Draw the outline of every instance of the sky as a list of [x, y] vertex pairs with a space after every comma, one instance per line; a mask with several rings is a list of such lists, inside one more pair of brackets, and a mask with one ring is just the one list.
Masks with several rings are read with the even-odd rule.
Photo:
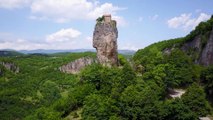
[[45, 49], [70, 50], [73, 49], [92, 49], [92, 40], [94, 28], [96, 23], [96, 19], [104, 14], [111, 14], [113, 19], [117, 20], [118, 26], [118, 49], [138, 50], [156, 42], [185, 36], [198, 25], [201, 21], [205, 21], [209, 19], [213, 13], [212, 4], [213, 6], [213, 0], [0, 0], [0, 49], [26, 50]]

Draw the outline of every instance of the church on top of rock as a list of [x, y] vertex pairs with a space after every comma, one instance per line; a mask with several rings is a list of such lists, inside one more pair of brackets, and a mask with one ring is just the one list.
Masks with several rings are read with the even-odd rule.
[[111, 22], [111, 14], [105, 14], [106, 15], [103, 15], [104, 19], [104, 23], [105, 22], [108, 23], [106, 22]]

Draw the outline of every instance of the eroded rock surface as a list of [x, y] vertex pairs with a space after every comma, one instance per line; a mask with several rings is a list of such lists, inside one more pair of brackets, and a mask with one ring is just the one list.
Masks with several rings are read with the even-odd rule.
[[201, 49], [201, 35], [197, 36], [192, 40], [193, 41], [187, 42], [180, 48], [184, 51], [187, 51], [192, 48], [196, 50], [198, 53]]
[[213, 64], [213, 28], [210, 35], [210, 36], [205, 47], [204, 48], [200, 57], [200, 62], [199, 60], [200, 64], [201, 64], [206, 66], [211, 65]]
[[76, 74], [80, 72], [80, 70], [81, 70], [87, 66], [93, 64], [91, 63], [96, 63], [96, 60], [94, 58], [86, 57], [82, 57], [84, 58], [80, 58], [74, 61], [62, 66], [62, 67], [59, 68], [60, 71], [65, 73], [69, 73]]
[[96, 48], [97, 54], [97, 59], [99, 63], [108, 66], [117, 66], [118, 64], [118, 60], [117, 43], [118, 31], [116, 25], [116, 21], [112, 20], [108, 21], [100, 22], [96, 24], [95, 29], [93, 35], [93, 47]]
[[5, 62], [0, 62], [0, 64], [8, 70], [15, 73], [19, 73], [19, 67], [14, 64], [15, 63]]
[[0, 76], [4, 75], [3, 74], [3, 71], [0, 67]]
[[[213, 27], [208, 37], [207, 36], [207, 40], [206, 43], [202, 43], [203, 39], [202, 41], [202, 35], [198, 35], [193, 39], [190, 41], [186, 42], [181, 46], [181, 50], [188, 54], [192, 59], [194, 62], [194, 63], [206, 66], [213, 65]], [[173, 48], [175, 48], [175, 46], [174, 46], [170, 48], [165, 48], [163, 51], [164, 54], [170, 54]]]

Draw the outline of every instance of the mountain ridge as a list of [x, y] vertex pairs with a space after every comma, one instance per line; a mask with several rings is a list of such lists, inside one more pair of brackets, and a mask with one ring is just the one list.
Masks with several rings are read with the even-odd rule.
[[[96, 50], [94, 49], [81, 49], [65, 50], [57, 50], [51, 49], [47, 50], [43, 49], [29, 50], [19, 50], [15, 51], [17, 50], [7, 49], [2, 49], [4, 50], [0, 50], [0, 52], [1, 52], [5, 51], [3, 52], [8, 52], [7, 54], [10, 52], [16, 52], [22, 54], [33, 54], [37, 53], [46, 54], [63, 53], [73, 53], [88, 52], [96, 52]], [[119, 50], [117, 51], [121, 54], [133, 55], [136, 51], [132, 50]], [[2, 54], [0, 53], [0, 57]]]

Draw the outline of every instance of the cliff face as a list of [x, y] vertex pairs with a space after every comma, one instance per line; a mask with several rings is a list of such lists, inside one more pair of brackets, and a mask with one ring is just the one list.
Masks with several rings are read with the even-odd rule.
[[0, 67], [0, 76], [2, 76], [3, 72], [3, 71]]
[[[181, 46], [181, 50], [182, 50], [187, 53], [187, 52], [192, 51], [194, 52], [192, 53], [197, 55], [196, 56], [192, 55], [189, 56], [194, 57], [193, 59], [196, 64], [199, 64], [199, 56], [202, 50], [201, 37], [201, 35], [196, 36], [192, 41], [191, 41], [184, 43], [182, 47]], [[192, 54], [191, 52], [190, 54]]]
[[101, 22], [96, 24], [95, 29], [93, 35], [93, 47], [96, 48], [97, 52], [97, 59], [99, 63], [108, 66], [117, 66], [118, 64], [118, 60], [117, 43], [118, 32], [117, 30], [116, 23], [115, 21], [111, 21], [109, 22]]
[[62, 72], [67, 73], [69, 73], [76, 74], [80, 72], [80, 70], [89, 65], [96, 62], [96, 60], [92, 58], [88, 57], [85, 57], [78, 59], [65, 65], [64, 65], [58, 69]]
[[188, 51], [191, 47], [192, 48], [196, 51], [199, 52], [201, 49], [201, 36], [199, 35], [200, 36], [196, 36], [192, 41], [188, 42], [187, 42], [183, 45], [181, 49], [184, 51]]
[[199, 63], [206, 66], [213, 64], [213, 28], [211, 32], [211, 33], [207, 42], [207, 43], [202, 51], [202, 53], [199, 60]]
[[[206, 44], [203, 47], [202, 42], [202, 36], [200, 35], [197, 36], [192, 40], [183, 44], [184, 45], [180, 48], [185, 52], [189, 52], [193, 51], [196, 56], [194, 56], [194, 61], [196, 63], [201, 65], [208, 66], [213, 64], [213, 29], [212, 29], [209, 36], [208, 37]], [[192, 58], [193, 56], [192, 54], [189, 54]]]
[[15, 73], [19, 73], [19, 67], [14, 64], [15, 63], [4, 62], [0, 62], [0, 64], [6, 68], [8, 70]]

